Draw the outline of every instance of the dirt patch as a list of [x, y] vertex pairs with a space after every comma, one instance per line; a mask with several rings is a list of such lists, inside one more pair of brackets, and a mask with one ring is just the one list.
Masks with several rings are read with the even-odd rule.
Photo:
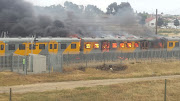
[[87, 67], [79, 66], [81, 67], [76, 68], [78, 67], [74, 68], [64, 68], [63, 71], [65, 73], [70, 73], [76, 71], [81, 71], [85, 72], [86, 68]]
[[[102, 64], [104, 65], [100, 65], [95, 67], [87, 67], [90, 68], [95, 68], [96, 70], [109, 71], [123, 71], [129, 68], [128, 67], [128, 66], [124, 64], [108, 64], [110, 65], [106, 64]], [[83, 71], [84, 72], [88, 69], [86, 67], [82, 66], [75, 68], [64, 68], [63, 72], [66, 73], [68, 73], [76, 71]]]
[[128, 67], [128, 66], [123, 64], [113, 65], [109, 65], [103, 64], [105, 65], [98, 66], [95, 68], [99, 70], [110, 71], [108, 70], [115, 71], [123, 71], [127, 69]]

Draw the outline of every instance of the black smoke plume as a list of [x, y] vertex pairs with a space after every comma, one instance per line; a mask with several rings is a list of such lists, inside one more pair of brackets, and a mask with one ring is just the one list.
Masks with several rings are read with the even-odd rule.
[[66, 1], [63, 6], [61, 5], [55, 5], [44, 7], [38, 6], [34, 6], [31, 4], [22, 0], [0, 0], [0, 32], [8, 31], [10, 37], [15, 36], [30, 36], [35, 34], [38, 36], [51, 36], [55, 37], [57, 36], [66, 37], [72, 34], [77, 34], [84, 37], [95, 37], [121, 35], [130, 35], [130, 34], [138, 36], [144, 36], [152, 34], [152, 31], [148, 29], [144, 26], [142, 27], [138, 22], [138, 18], [134, 12], [132, 6], [127, 2], [123, 2], [120, 4], [114, 3], [110, 4], [107, 8], [107, 12], [105, 13], [97, 7], [93, 5], [86, 5], [88, 6], [79, 5]]
[[65, 27], [64, 23], [59, 20], [54, 20], [50, 18], [52, 17], [41, 15], [35, 15], [34, 10], [34, 6], [31, 4], [22, 0], [0, 0], [0, 32], [6, 31], [10, 32], [8, 36], [30, 36], [36, 34], [40, 36], [59, 36], [63, 37], [68, 36], [69, 32], [68, 31]]

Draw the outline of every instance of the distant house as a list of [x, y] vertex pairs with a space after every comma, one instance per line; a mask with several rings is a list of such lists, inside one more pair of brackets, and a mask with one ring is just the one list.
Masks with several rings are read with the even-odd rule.
[[169, 28], [175, 29], [176, 27], [174, 24], [174, 22], [169, 22], [167, 26]]
[[150, 17], [146, 19], [146, 26], [148, 26], [154, 28], [156, 25], [156, 19], [154, 17]]

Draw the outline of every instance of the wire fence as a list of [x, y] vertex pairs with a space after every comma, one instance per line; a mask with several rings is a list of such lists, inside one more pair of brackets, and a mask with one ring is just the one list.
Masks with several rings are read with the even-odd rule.
[[67, 54], [63, 55], [63, 67], [71, 66], [73, 63], [73, 65], [76, 64], [80, 66], [91, 67], [92, 65], [103, 64], [114, 62], [122, 63], [126, 61], [142, 61], [147, 62], [145, 61], [156, 62], [161, 62], [169, 60], [179, 60], [180, 58], [180, 50], [174, 50], [170, 51], [164, 50], [142, 50], [144, 51], [126, 52], [128, 53], [122, 52], [110, 52], [98, 53], [80, 54]]
[[[179, 85], [180, 83], [180, 79], [176, 78], [170, 78], [165, 81], [162, 79], [155, 80], [155, 79], [145, 81], [143, 80], [138, 82], [131, 82], [106, 86], [100, 86], [93, 88], [85, 88], [81, 87], [73, 90], [65, 90], [61, 91], [56, 88], [60, 86], [47, 86], [55, 89], [52, 91], [37, 93], [30, 93], [18, 94], [19, 88], [18, 90], [14, 88], [6, 90], [8, 92], [0, 92], [0, 101], [5, 101], [9, 100], [18, 101], [36, 101], [34, 100], [43, 101], [70, 101], [72, 100], [77, 101], [81, 100], [86, 101], [92, 100], [99, 101], [118, 101], [116, 100], [137, 101], [137, 100], [144, 101], [148, 100], [157, 101], [163, 100], [166, 101], [177, 101], [180, 99], [179, 95], [180, 93], [180, 89]], [[21, 56], [15, 55], [17, 56], [0, 56], [0, 71], [9, 71], [16, 72], [24, 74], [38, 73], [47, 72], [45, 73], [59, 72], [63, 72], [63, 68], [69, 67], [80, 66], [88, 67], [95, 66], [101, 64], [117, 63], [121, 63], [133, 61], [140, 62], [165, 62], [171, 60], [180, 60], [180, 50], [174, 50], [170, 51], [164, 50], [145, 50], [143, 51], [136, 51], [131, 53], [117, 52], [92, 53], [86, 54], [50, 54], [43, 56], [39, 55]], [[108, 95], [110, 97], [104, 97]], [[72, 84], [73, 86], [76, 84]], [[44, 91], [43, 89], [40, 90]]]
[[15, 72], [23, 74], [42, 73], [61, 72], [63, 72], [63, 68], [68, 67], [72, 67], [76, 65], [77, 66], [90, 67], [94, 65], [103, 64], [114, 62], [122, 63], [126, 61], [142, 61], [146, 62], [147, 61], [154, 62], [158, 61], [159, 62], [166, 61], [169, 59], [173, 60], [171, 59], [179, 60], [180, 58], [180, 50], [174, 50], [170, 51], [164, 50], [141, 50], [143, 51], [127, 52], [128, 53], [122, 52], [112, 52], [96, 53], [82, 54], [84, 53], [76, 54], [50, 54], [42, 56], [40, 55], [18, 56], [20, 55], [2, 56], [0, 56], [0, 71], [8, 71]]
[[[21, 94], [17, 93], [22, 91], [15, 88], [10, 88], [5, 92], [0, 94], [1, 98], [0, 101], [51, 101], [100, 101], [120, 101], [118, 100], [127, 101], [175, 101], [179, 101], [180, 87], [179, 88], [180, 80], [176, 78], [177, 79], [170, 79], [150, 80], [134, 82], [129, 81], [129, 83], [123, 83], [110, 85], [100, 86], [95, 86], [86, 88], [84, 87], [80, 87], [75, 89], [69, 90], [65, 89], [63, 90], [58, 88], [58, 86], [52, 86], [50, 87], [55, 89], [51, 91], [41, 92], [39, 91], [35, 93], [34, 92], [20, 93]], [[40, 88], [42, 89], [37, 88], [40, 90], [44, 91], [43, 87]], [[76, 85], [75, 83], [71, 85]]]

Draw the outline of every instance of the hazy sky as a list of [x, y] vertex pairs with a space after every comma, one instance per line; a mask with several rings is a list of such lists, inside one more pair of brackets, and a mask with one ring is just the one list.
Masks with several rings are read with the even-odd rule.
[[55, 4], [55, 5], [59, 4], [63, 4], [66, 1], [70, 1], [76, 4], [83, 5], [85, 5], [90, 4], [95, 5], [104, 11], [105, 11], [107, 6], [111, 3], [113, 2], [117, 2], [119, 4], [122, 2], [129, 2], [134, 10], [140, 12], [145, 11], [151, 13], [155, 13], [155, 9], [158, 9], [160, 14], [162, 11], [163, 13], [168, 14], [180, 14], [180, 0], [25, 0], [31, 2], [36, 5], [47, 6]]

